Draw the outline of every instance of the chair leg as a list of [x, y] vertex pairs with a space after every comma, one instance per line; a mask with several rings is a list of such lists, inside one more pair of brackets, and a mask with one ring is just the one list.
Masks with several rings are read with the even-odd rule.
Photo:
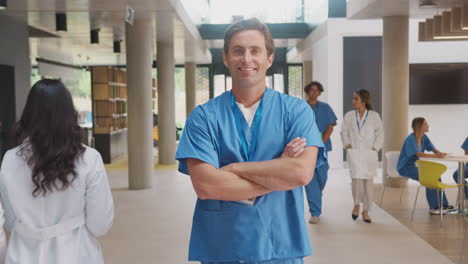
[[411, 216], [411, 221], [413, 221], [414, 217], [414, 215], [416, 204], [418, 197], [419, 192], [421, 185], [419, 186], [418, 187], [415, 199], [413, 208]]
[[459, 263], [461, 264], [463, 263], [464, 247], [466, 239], [468, 232], [468, 227], [465, 232], [462, 244], [460, 250]]
[[400, 187], [401, 191], [400, 196], [400, 205], [402, 203], [403, 189], [403, 184], [404, 180], [402, 179], [400, 179]]
[[380, 207], [382, 207], [383, 201], [385, 190], [386, 188], [384, 182], [383, 184], [383, 189], [381, 194], [380, 203]]
[[443, 197], [443, 192], [440, 190], [438, 190], [438, 191], [440, 195], [438, 195], [439, 208], [440, 218], [440, 227], [442, 227], [443, 219], [443, 215], [442, 211], [443, 211], [442, 205]]

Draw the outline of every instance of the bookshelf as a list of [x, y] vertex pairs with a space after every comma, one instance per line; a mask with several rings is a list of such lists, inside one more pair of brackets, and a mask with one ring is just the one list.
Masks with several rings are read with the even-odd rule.
[[94, 66], [92, 69], [92, 92], [93, 114], [93, 132], [95, 139], [95, 147], [101, 154], [105, 163], [111, 163], [112, 159], [117, 158], [127, 153], [127, 98], [126, 75], [126, 71], [121, 69], [105, 66]]

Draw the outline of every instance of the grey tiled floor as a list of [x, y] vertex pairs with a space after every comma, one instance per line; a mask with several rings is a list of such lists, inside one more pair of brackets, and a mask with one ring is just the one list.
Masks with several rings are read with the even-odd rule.
[[[190, 232], [195, 195], [189, 177], [170, 170], [154, 171], [154, 188], [140, 191], [128, 191], [127, 171], [110, 171], [109, 175], [116, 206], [116, 217], [114, 225], [109, 233], [100, 239], [106, 262], [112, 264], [187, 263], [187, 249]], [[350, 215], [352, 204], [350, 189], [350, 180], [345, 169], [330, 170], [329, 180], [324, 195], [324, 211], [319, 225], [308, 225], [314, 255], [305, 259], [306, 264], [351, 263], [361, 264], [374, 263], [426, 263], [452, 263], [448, 258], [441, 254], [421, 238], [379, 207], [375, 206], [371, 214], [374, 223], [369, 225], [360, 220], [352, 221]]]

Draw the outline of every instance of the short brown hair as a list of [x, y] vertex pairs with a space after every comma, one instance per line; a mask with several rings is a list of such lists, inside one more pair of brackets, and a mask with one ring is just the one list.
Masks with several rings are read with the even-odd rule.
[[371, 99], [371, 97], [369, 91], [365, 90], [366, 89], [362, 89], [355, 92], [365, 104], [366, 109], [368, 110], [372, 110]]
[[231, 38], [235, 33], [246, 30], [258, 30], [263, 34], [265, 42], [267, 53], [268, 56], [272, 55], [275, 49], [273, 40], [270, 31], [266, 25], [256, 18], [252, 18], [250, 19], [242, 20], [233, 24], [229, 26], [224, 35], [224, 53], [227, 54]]
[[421, 117], [417, 117], [412, 120], [412, 126], [413, 132], [415, 132], [419, 131], [422, 127], [425, 121], [425, 118]]

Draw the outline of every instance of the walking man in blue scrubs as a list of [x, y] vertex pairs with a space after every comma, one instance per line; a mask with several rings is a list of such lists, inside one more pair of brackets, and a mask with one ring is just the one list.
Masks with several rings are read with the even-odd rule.
[[[332, 150], [332, 145], [330, 137], [336, 124], [337, 118], [333, 110], [327, 103], [319, 101], [318, 98], [324, 90], [323, 86], [320, 82], [314, 81], [307, 84], [304, 88], [305, 93], [308, 95], [308, 103], [315, 113], [315, 120], [323, 141], [325, 145], [325, 149], [327, 152]], [[329, 165], [327, 160], [322, 166], [316, 166], [312, 180], [305, 187], [305, 189], [311, 216], [309, 223], [316, 224], [320, 222], [320, 216], [322, 212], [322, 194], [326, 184], [328, 176]]]
[[190, 175], [194, 189], [198, 197], [194, 213], [189, 249], [189, 260], [209, 264], [220, 263], [302, 264], [304, 256], [312, 254], [304, 217], [302, 186], [310, 182], [316, 164], [323, 162], [323, 143], [313, 117], [314, 113], [304, 100], [286, 95], [265, 87], [266, 70], [273, 64], [274, 44], [268, 28], [255, 18], [238, 22], [230, 26], [225, 33], [223, 59], [232, 77], [232, 89], [194, 109], [188, 119], [176, 154], [180, 172]]

